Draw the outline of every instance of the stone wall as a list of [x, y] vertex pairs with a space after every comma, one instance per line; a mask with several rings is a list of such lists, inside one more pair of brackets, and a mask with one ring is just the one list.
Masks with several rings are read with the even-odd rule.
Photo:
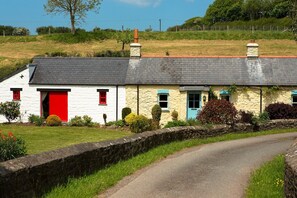
[[297, 196], [297, 142], [295, 142], [290, 148], [287, 152], [286, 156], [285, 157], [285, 180], [284, 180], [285, 196], [288, 198], [296, 198]]
[[[75, 145], [69, 147], [34, 155], [31, 155], [8, 161], [0, 163], [0, 197], [4, 198], [21, 197], [38, 197], [59, 184], [66, 183], [69, 177], [79, 177], [103, 168], [118, 161], [127, 159], [141, 153], [145, 152], [154, 147], [175, 141], [193, 138], [201, 138], [212, 137], [228, 133], [245, 132], [252, 131], [254, 126], [247, 124], [238, 124], [234, 128], [224, 125], [217, 125], [210, 129], [201, 127], [178, 127], [147, 132], [116, 140], [96, 143], [87, 143]], [[258, 128], [263, 129], [267, 129], [271, 128], [270, 126], [282, 128], [289, 127], [297, 127], [297, 123], [293, 120], [287, 120], [283, 121], [274, 121], [270, 124], [262, 125]]]

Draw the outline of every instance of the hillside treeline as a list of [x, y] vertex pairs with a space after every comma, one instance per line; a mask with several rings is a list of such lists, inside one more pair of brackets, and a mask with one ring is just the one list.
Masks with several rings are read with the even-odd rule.
[[289, 15], [290, 9], [290, 4], [289, 0], [215, 0], [214, 3], [209, 6], [204, 17], [204, 22], [211, 24], [219, 22], [226, 22], [242, 20], [247, 21], [252, 20], [256, 20], [262, 18], [283, 18]]
[[190, 29], [203, 29], [203, 27], [218, 26], [224, 25], [227, 26], [234, 26], [241, 27], [245, 25], [254, 26], [259, 26], [263, 27], [268, 25], [277, 27], [278, 26], [285, 26], [290, 25], [292, 21], [289, 17], [291, 11], [290, 0], [215, 0], [208, 8], [204, 17], [195, 17], [188, 20], [182, 25], [168, 28], [168, 31], [172, 31]]

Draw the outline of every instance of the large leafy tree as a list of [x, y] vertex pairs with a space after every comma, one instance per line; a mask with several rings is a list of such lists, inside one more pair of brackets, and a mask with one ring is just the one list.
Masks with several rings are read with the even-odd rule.
[[78, 22], [83, 21], [86, 16], [87, 11], [98, 11], [102, 0], [47, 0], [47, 2], [44, 6], [45, 9], [47, 13], [56, 14], [61, 14], [69, 15], [71, 24], [71, 31], [74, 35], [75, 33], [75, 26]]

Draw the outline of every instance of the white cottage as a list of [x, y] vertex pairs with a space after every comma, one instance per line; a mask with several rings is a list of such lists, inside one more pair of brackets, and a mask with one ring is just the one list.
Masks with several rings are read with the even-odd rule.
[[[35, 58], [32, 64], [17, 71], [4, 79], [0, 80], [0, 102], [10, 101], [14, 100], [20, 102], [21, 110], [21, 121], [26, 122], [30, 114], [34, 114], [46, 117], [52, 114], [57, 114], [65, 123], [77, 115], [81, 116], [86, 115], [92, 117], [95, 122], [104, 123], [103, 114], [107, 114], [107, 121], [111, 121], [121, 119], [121, 111], [126, 105], [126, 97], [124, 84], [129, 58], [39, 58]], [[4, 122], [7, 120], [2, 116], [0, 116], [0, 122]]]

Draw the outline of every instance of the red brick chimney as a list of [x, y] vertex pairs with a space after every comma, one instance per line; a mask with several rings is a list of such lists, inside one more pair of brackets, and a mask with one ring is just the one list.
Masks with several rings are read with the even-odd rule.
[[133, 58], [140, 58], [141, 56], [141, 44], [137, 42], [139, 42], [138, 29], [135, 29], [134, 32], [134, 43], [131, 43], [130, 46], [130, 57]]

